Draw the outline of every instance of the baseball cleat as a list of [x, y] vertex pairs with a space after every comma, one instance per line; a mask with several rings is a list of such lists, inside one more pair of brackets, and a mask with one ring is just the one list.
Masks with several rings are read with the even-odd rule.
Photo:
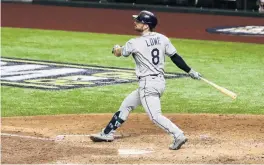
[[97, 134], [92, 134], [90, 135], [90, 139], [94, 142], [112, 142], [114, 139], [114, 132], [110, 132], [109, 134], [105, 134], [103, 130], [102, 132], [101, 132]]
[[172, 144], [170, 145], [169, 149], [173, 150], [177, 150], [181, 148], [181, 146], [187, 142], [189, 140], [183, 135], [185, 134], [183, 134], [179, 136], [175, 139], [174, 140]]

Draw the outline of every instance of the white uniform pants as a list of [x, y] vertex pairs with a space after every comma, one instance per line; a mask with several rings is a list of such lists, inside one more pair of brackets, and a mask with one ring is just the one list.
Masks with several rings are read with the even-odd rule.
[[120, 113], [119, 117], [125, 121], [128, 117], [130, 112], [134, 109], [139, 105], [142, 105], [152, 121], [161, 128], [163, 129], [170, 134], [177, 137], [181, 134], [183, 133], [183, 131], [179, 129], [176, 125], [169, 120], [169, 119], [162, 115], [161, 108], [160, 98], [162, 95], [165, 89], [165, 80], [162, 75], [157, 75], [159, 76], [148, 76], [143, 78], [139, 80], [139, 88], [134, 91], [127, 96], [122, 103], [119, 109]]

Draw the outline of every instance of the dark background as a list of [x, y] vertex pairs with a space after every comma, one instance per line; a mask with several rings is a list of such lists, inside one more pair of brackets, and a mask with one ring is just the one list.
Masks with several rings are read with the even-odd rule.
[[[199, 7], [197, 8], [203, 7], [208, 8], [223, 9], [227, 9], [236, 10], [234, 9], [240, 10], [257, 11], [258, 7], [257, 0], [101, 0], [101, 2], [118, 3], [129, 3], [142, 4], [161, 5], [177, 6], [188, 7]], [[78, 1], [82, 2], [86, 1], [93, 2], [97, 2], [100, 0], [68, 0], [71, 1]]]

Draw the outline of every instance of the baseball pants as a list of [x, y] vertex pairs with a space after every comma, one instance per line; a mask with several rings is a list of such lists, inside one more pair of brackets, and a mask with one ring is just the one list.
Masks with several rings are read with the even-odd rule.
[[174, 136], [178, 137], [179, 135], [183, 133], [184, 132], [180, 129], [166, 117], [162, 115], [161, 108], [160, 98], [162, 95], [165, 89], [165, 80], [163, 76], [161, 75], [157, 75], [159, 76], [150, 76], [144, 77], [139, 80], [139, 88], [135, 90], [126, 97], [122, 103], [119, 109], [120, 113], [119, 116], [121, 119], [125, 121], [128, 117], [131, 111], [137, 107], [137, 106], [142, 105], [144, 109], [147, 113], [150, 119], [158, 126], [164, 130], [171, 135]]

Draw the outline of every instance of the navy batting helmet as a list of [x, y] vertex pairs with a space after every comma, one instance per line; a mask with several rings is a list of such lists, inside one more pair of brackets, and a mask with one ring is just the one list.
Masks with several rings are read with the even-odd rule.
[[156, 26], [158, 22], [157, 17], [151, 12], [144, 10], [142, 11], [137, 15], [134, 15], [132, 16], [135, 20], [144, 24], [150, 25], [149, 26], [150, 29], [154, 29]]

